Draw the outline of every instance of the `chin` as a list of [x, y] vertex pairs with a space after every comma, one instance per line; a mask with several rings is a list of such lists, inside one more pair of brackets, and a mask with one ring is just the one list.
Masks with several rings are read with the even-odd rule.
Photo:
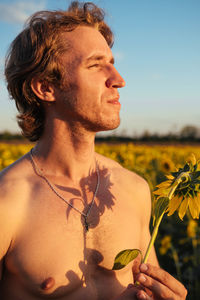
[[119, 127], [120, 123], [120, 118], [119, 116], [117, 117], [112, 119], [110, 118], [103, 118], [105, 119], [100, 118], [95, 120], [85, 120], [83, 124], [84, 124], [85, 129], [92, 132], [97, 132], [113, 130]]
[[102, 131], [106, 131], [113, 130], [119, 127], [120, 123], [120, 119], [116, 120], [112, 120], [112, 123], [111, 121], [102, 123], [103, 124], [99, 124], [97, 132]]

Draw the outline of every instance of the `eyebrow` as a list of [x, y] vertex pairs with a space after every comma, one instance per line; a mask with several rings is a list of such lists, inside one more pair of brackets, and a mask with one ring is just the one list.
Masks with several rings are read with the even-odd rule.
[[[107, 58], [103, 55], [93, 55], [91, 56], [86, 59], [86, 63], [88, 63], [92, 61], [101, 61], [106, 59]], [[112, 64], [114, 64], [114, 57], [111, 57], [112, 58], [108, 61]]]

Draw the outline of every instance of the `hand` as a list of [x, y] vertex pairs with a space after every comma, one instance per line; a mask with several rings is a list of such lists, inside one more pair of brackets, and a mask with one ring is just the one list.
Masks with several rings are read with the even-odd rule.
[[148, 290], [146, 292], [143, 290], [139, 290], [137, 293], [137, 299], [150, 300], [154, 299], [155, 300], [162, 300], [166, 299], [175, 300], [182, 300], [186, 299], [187, 291], [183, 285], [177, 280], [168, 273], [160, 268], [158, 267], [153, 266], [150, 264], [142, 264], [140, 267], [140, 272], [137, 276], [136, 279], [141, 285], [143, 287]]
[[129, 284], [126, 290], [121, 294], [115, 298], [111, 300], [136, 300], [138, 299], [136, 295], [137, 295], [139, 288], [140, 288], [142, 287], [137, 287], [132, 284]]

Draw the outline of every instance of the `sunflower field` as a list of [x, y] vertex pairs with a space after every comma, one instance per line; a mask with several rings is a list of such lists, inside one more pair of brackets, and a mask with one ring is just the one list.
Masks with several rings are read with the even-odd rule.
[[[195, 300], [199, 299], [200, 291], [200, 231], [199, 220], [193, 220], [189, 213], [184, 217], [183, 221], [179, 220], [176, 213], [169, 217], [165, 216], [160, 226], [158, 235], [155, 246], [161, 267], [163, 268], [182, 282], [188, 290], [188, 295], [187, 299], [191, 300]], [[199, 161], [200, 157], [200, 146], [172, 145], [148, 145], [128, 143], [129, 144], [101, 144], [96, 144], [96, 151], [101, 154], [106, 156], [118, 162], [124, 167], [137, 173], [148, 181], [150, 187], [152, 192], [157, 184], [164, 180], [166, 175], [184, 165], [188, 157], [193, 153]], [[34, 146], [30, 144], [0, 144], [0, 169], [5, 168], [30, 150]], [[153, 200], [153, 192], [152, 197]]]

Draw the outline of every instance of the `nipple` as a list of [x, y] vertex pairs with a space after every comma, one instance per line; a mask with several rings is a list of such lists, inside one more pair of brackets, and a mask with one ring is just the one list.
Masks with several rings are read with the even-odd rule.
[[41, 283], [41, 286], [40, 286], [42, 290], [46, 290], [50, 289], [54, 286], [55, 282], [54, 278], [50, 277], [46, 279]]

